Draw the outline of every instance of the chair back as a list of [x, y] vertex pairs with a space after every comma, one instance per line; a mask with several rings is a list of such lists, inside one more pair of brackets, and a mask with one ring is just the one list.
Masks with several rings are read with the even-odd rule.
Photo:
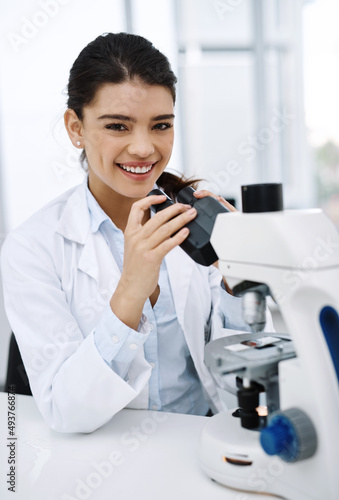
[[13, 392], [17, 394], [32, 395], [27, 375], [16, 340], [14, 335], [12, 332], [10, 340], [7, 373], [5, 391]]

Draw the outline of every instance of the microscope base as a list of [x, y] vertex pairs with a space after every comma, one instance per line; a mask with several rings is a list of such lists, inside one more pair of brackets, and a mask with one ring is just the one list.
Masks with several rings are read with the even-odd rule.
[[[315, 500], [320, 498], [315, 491], [311, 496], [306, 485], [300, 484], [290, 484], [291, 480], [289, 472], [292, 467], [299, 467], [295, 464], [284, 463], [279, 457], [268, 456], [260, 446], [260, 432], [253, 430], [248, 430], [241, 427], [240, 419], [232, 416], [233, 410], [229, 410], [209, 418], [202, 431], [199, 449], [199, 460], [202, 468], [207, 475], [215, 481], [224, 485], [238, 490], [269, 494], [290, 500]], [[306, 486], [305, 491], [302, 486]]]

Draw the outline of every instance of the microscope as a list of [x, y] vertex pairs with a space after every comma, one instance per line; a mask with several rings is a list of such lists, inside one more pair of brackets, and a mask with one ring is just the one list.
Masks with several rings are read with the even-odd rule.
[[[238, 408], [221, 412], [208, 419], [203, 429], [199, 447], [199, 461], [204, 472], [215, 481], [239, 491], [239, 500], [248, 498], [244, 492], [257, 492], [292, 500], [338, 500], [339, 494], [339, 236], [335, 227], [319, 209], [301, 210], [282, 210], [282, 184], [256, 184], [242, 187], [243, 212], [219, 213], [216, 217], [210, 241], [219, 259], [219, 269], [236, 295], [242, 298], [243, 318], [250, 325], [251, 333], [232, 332], [209, 343], [205, 349], [205, 362], [221, 391], [233, 389], [237, 396]], [[269, 333], [265, 331], [266, 296], [272, 297], [280, 311], [288, 331], [284, 333]]]

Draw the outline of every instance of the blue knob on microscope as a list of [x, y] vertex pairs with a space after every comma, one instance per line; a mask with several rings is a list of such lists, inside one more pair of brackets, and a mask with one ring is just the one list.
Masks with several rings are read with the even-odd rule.
[[294, 440], [294, 435], [293, 430], [289, 424], [286, 419], [280, 418], [275, 418], [270, 424], [261, 431], [260, 440], [263, 450], [269, 455], [276, 455], [280, 456], [290, 448]]
[[260, 440], [261, 446], [268, 455], [276, 455], [286, 462], [297, 462], [313, 456], [317, 447], [317, 435], [313, 423], [306, 413], [297, 408], [291, 408], [281, 412], [275, 412], [270, 415], [268, 425], [261, 430]]

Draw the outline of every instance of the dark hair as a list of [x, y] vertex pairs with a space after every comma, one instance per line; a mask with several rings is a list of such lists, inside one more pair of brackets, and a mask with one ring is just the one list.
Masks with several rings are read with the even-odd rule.
[[[176, 91], [175, 86], [177, 79], [166, 56], [153, 46], [151, 42], [141, 36], [125, 33], [105, 33], [91, 42], [82, 50], [71, 68], [68, 85], [68, 97], [67, 106], [75, 112], [80, 120], [83, 120], [83, 108], [91, 104], [95, 98], [97, 92], [104, 84], [111, 83], [117, 84], [136, 79], [146, 84], [164, 86], [170, 90], [174, 104], [176, 99]], [[179, 177], [168, 172], [163, 172], [157, 182], [173, 199], [181, 188], [190, 185], [195, 186], [198, 181], [188, 180], [183, 177]], [[80, 158], [83, 167], [86, 159], [86, 154], [84, 149]]]

